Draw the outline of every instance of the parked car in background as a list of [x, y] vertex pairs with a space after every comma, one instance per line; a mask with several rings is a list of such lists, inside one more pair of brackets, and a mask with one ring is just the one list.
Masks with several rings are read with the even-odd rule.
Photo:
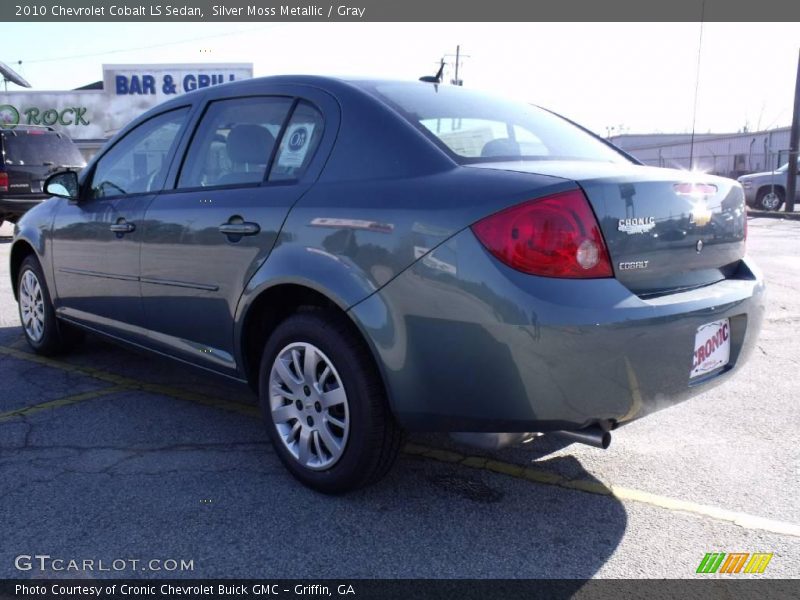
[[[747, 205], [759, 209], [771, 211], [778, 211], [786, 200], [786, 191], [788, 162], [774, 171], [755, 173], [742, 176], [737, 179], [744, 189]], [[800, 187], [798, 185], [796, 198], [800, 201]]]
[[81, 171], [51, 175], [45, 190], [56, 197], [32, 209], [18, 223], [11, 251], [11, 275], [25, 337], [36, 353], [62, 352], [86, 330], [251, 384], [258, 394], [265, 423], [277, 454], [293, 476], [314, 489], [335, 494], [378, 480], [394, 462], [405, 430], [454, 432], [464, 441], [494, 447], [523, 439], [530, 432], [558, 432], [569, 439], [607, 447], [612, 429], [705, 391], [730, 378], [754, 348], [764, 314], [763, 280], [745, 252], [746, 220], [742, 188], [735, 180], [643, 166], [606, 142], [547, 110], [458, 87], [427, 83], [284, 76], [214, 86], [163, 103], [126, 127]]
[[53, 172], [66, 169], [80, 170], [86, 163], [78, 148], [68, 136], [48, 127], [18, 125], [12, 128], [0, 128], [0, 226], [4, 221], [15, 222], [29, 209], [49, 197], [42, 189], [44, 180]]

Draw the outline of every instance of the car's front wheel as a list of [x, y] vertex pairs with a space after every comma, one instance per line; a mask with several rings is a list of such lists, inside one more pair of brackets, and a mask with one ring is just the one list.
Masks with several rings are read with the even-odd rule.
[[30, 255], [23, 260], [17, 279], [18, 307], [24, 334], [27, 342], [35, 352], [45, 355], [57, 354], [69, 348], [82, 338], [82, 333], [65, 324], [61, 324], [57, 320], [40, 264], [34, 255]]
[[766, 187], [759, 190], [756, 200], [756, 207], [768, 211], [775, 211], [779, 210], [784, 201], [784, 192], [781, 188]]
[[275, 451], [289, 471], [304, 484], [320, 492], [334, 494], [346, 492], [377, 481], [389, 470], [398, 453], [402, 438], [401, 431], [390, 412], [382, 383], [365, 345], [345, 319], [336, 313], [322, 310], [309, 310], [292, 315], [279, 325], [266, 343], [260, 369], [259, 394], [261, 407]]

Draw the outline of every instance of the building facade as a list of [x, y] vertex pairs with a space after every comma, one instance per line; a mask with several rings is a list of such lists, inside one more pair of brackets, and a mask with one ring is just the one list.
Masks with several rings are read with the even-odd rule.
[[735, 178], [744, 174], [775, 169], [788, 160], [788, 152], [790, 127], [785, 127], [765, 131], [728, 134], [695, 134], [693, 146], [690, 134], [634, 134], [614, 136], [608, 140], [646, 164], [655, 166], [685, 169], [694, 168], [717, 175]]
[[68, 134], [76, 143], [87, 160], [111, 137], [129, 122], [154, 106], [172, 97], [201, 88], [253, 77], [252, 63], [204, 63], [200, 64], [183, 64], [103, 65], [102, 80], [74, 90], [54, 91], [23, 90], [0, 93], [0, 127], [11, 128], [21, 125], [47, 126]]

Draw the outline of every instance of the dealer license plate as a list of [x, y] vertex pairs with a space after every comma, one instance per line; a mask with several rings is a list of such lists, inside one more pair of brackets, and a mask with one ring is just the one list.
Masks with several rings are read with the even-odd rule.
[[690, 378], [698, 377], [716, 370], [728, 364], [730, 357], [730, 325], [728, 319], [723, 319], [700, 326], [696, 333], [694, 347], [693, 365], [690, 374]]

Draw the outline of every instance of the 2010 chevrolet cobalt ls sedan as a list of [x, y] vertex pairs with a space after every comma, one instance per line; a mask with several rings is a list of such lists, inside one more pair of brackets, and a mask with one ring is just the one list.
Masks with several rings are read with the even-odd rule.
[[583, 129], [545, 110], [459, 88], [419, 82], [352, 81], [315, 77], [273, 77], [210, 88], [163, 103], [123, 129], [81, 173], [55, 174], [46, 184], [54, 198], [34, 208], [17, 224], [11, 254], [11, 270], [25, 336], [35, 351], [47, 354], [65, 349], [86, 329], [251, 384], [257, 391], [275, 451], [294, 476], [315, 489], [336, 494], [374, 481], [387, 471], [399, 450], [403, 430], [460, 432], [462, 439], [489, 447], [517, 440], [526, 432], [556, 432], [604, 446], [610, 429], [709, 389], [741, 365], [755, 344], [763, 315], [763, 281], [745, 252], [746, 222], [742, 187], [732, 180], [644, 166]]

